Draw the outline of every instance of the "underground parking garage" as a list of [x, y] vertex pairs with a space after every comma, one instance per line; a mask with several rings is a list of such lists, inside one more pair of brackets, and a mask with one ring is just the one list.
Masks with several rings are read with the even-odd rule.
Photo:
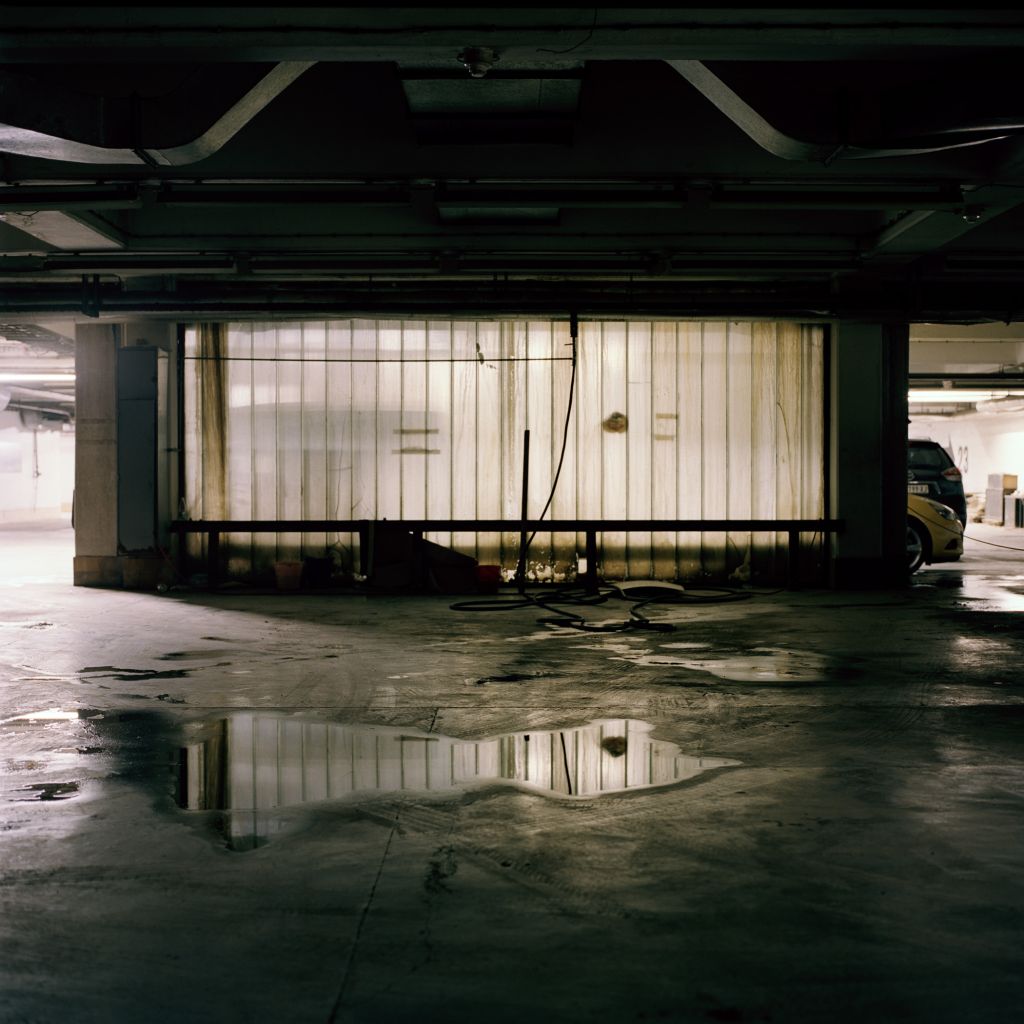
[[[547, 9], [543, 10], [256, 8], [6, 8], [0, 23], [0, 681], [0, 927], [6, 1020], [370, 1021], [511, 1019], [1004, 1021], [1015, 1017], [1021, 991], [1022, 748], [1018, 734], [1024, 532], [1015, 519], [1024, 459], [1020, 112], [1014, 85], [1024, 20], [1012, 11]], [[941, 493], [908, 469], [908, 441], [936, 445], [966, 495], [966, 529], [936, 507], [925, 565], [908, 574], [910, 502]]]

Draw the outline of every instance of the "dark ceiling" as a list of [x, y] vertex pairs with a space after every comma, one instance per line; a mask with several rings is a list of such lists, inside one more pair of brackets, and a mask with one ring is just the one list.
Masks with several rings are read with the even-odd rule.
[[963, 322], [1024, 319], [1024, 94], [1018, 82], [1024, 15], [1015, 10], [569, 8], [73, 7], [3, 7], [0, 22], [0, 316], [29, 318], [45, 313], [234, 316], [543, 313], [834, 317]]

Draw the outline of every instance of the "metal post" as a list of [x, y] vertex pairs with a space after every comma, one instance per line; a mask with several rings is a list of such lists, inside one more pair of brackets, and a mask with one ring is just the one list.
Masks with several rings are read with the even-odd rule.
[[216, 530], [211, 530], [208, 535], [207, 556], [207, 573], [208, 579], [207, 584], [209, 588], [214, 589], [219, 583], [220, 555], [220, 532]]
[[516, 581], [519, 594], [525, 593], [527, 556], [527, 533], [526, 524], [528, 517], [528, 485], [530, 441], [530, 432], [527, 428], [524, 433], [521, 515], [521, 529], [520, 534], [519, 557], [516, 573]]
[[799, 586], [799, 565], [798, 567], [799, 556], [800, 538], [799, 531], [791, 530], [788, 533], [788, 561], [787, 568], [789, 589], [797, 589]]
[[586, 543], [585, 554], [587, 565], [587, 569], [584, 580], [587, 595], [598, 594], [597, 549], [596, 530], [588, 529], [586, 533]]

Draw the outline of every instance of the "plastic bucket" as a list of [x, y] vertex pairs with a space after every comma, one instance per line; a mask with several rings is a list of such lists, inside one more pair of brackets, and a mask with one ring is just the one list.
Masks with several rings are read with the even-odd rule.
[[501, 567], [497, 565], [478, 565], [476, 570], [477, 578], [477, 588], [480, 593], [497, 593], [501, 579]]
[[283, 591], [294, 591], [299, 589], [301, 584], [303, 565], [302, 561], [281, 561], [275, 562], [274, 567], [277, 589]]

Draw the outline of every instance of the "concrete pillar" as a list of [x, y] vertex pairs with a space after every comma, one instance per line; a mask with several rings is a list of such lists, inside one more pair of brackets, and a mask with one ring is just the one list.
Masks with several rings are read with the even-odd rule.
[[833, 332], [830, 373], [830, 514], [845, 521], [845, 529], [833, 541], [833, 585], [840, 588], [896, 587], [906, 585], [906, 457], [909, 330], [906, 324], [842, 324]]
[[[137, 558], [130, 564], [118, 549], [117, 350], [122, 347], [139, 345], [157, 347], [168, 352], [168, 394], [163, 406], [167, 411], [161, 432], [167, 448], [174, 448], [177, 435], [175, 358], [177, 327], [173, 322], [155, 321], [79, 324], [76, 329], [76, 450], [74, 514], [75, 538], [74, 583], [86, 586], [121, 586], [133, 571], [138, 578]], [[165, 524], [173, 516], [177, 503], [176, 452], [170, 452], [172, 459], [162, 459], [162, 476], [160, 522]]]
[[116, 324], [80, 324], [76, 329], [76, 422], [74, 516], [75, 539], [74, 580], [76, 585], [119, 586], [123, 580], [117, 556], [117, 515], [116, 500], [117, 478], [116, 439], [116, 352], [119, 336]]

